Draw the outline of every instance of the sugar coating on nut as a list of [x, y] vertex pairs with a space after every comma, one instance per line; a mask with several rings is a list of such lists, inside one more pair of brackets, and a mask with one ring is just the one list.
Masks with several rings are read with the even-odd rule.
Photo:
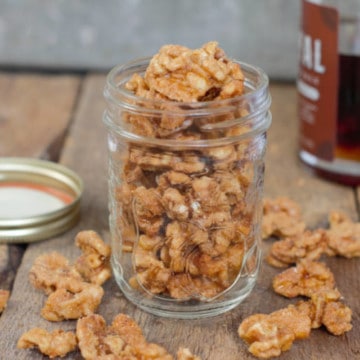
[[58, 329], [51, 332], [41, 328], [33, 328], [27, 332], [22, 335], [18, 341], [17, 347], [21, 349], [38, 348], [41, 353], [50, 357], [51, 358], [59, 357], [63, 357], [76, 349], [77, 343], [76, 337], [74, 332], [66, 332], [62, 330]]

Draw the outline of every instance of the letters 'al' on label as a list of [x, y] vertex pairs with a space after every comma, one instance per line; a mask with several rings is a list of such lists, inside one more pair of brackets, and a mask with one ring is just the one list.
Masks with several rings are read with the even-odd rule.
[[338, 13], [336, 9], [327, 6], [319, 5], [303, 0], [302, 4], [303, 8], [300, 39], [300, 67], [298, 79], [300, 129], [300, 147], [318, 158], [330, 161], [333, 159], [336, 142], [338, 85]]

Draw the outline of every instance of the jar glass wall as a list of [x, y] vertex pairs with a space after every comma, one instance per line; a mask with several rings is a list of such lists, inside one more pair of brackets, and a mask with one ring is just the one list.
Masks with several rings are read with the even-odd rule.
[[109, 167], [109, 203], [113, 258], [112, 263], [116, 281], [126, 297], [141, 308], [153, 314], [178, 318], [190, 318], [217, 315], [233, 308], [249, 295], [256, 282], [261, 256], [259, 246], [261, 231], [262, 199], [264, 172], [264, 157], [266, 145], [266, 132], [271, 122], [268, 79], [262, 70], [247, 64], [239, 63], [245, 76], [245, 94], [231, 99], [204, 102], [184, 103], [140, 98], [127, 91], [124, 86], [134, 73], [143, 74], [150, 59], [142, 59], [115, 67], [108, 75], [104, 94], [108, 105], [103, 119], [108, 129]]

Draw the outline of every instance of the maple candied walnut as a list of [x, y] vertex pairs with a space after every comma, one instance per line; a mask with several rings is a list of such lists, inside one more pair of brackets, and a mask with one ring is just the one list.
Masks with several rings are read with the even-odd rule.
[[55, 330], [51, 332], [41, 328], [33, 328], [22, 335], [19, 339], [17, 343], [17, 347], [21, 349], [26, 349], [37, 348], [42, 354], [46, 355], [50, 358], [63, 357], [77, 348], [77, 342], [75, 333], [70, 331], [66, 332], [60, 329]]
[[318, 229], [313, 231], [307, 230], [303, 232], [280, 240], [273, 243], [267, 256], [266, 259], [268, 263], [276, 267], [286, 267], [297, 262], [302, 259], [313, 260], [318, 260], [322, 254], [326, 252], [327, 242], [326, 232], [322, 229]]
[[284, 237], [296, 235], [303, 232], [305, 229], [305, 224], [301, 217], [301, 210], [298, 204], [292, 200], [286, 197], [280, 197], [273, 199], [265, 198], [263, 201], [262, 235], [264, 240], [265, 239], [271, 236]]
[[83, 286], [84, 280], [81, 275], [76, 269], [76, 268], [69, 263], [68, 259], [59, 253], [55, 252], [43, 254], [36, 258], [29, 272], [29, 278], [30, 282], [34, 287], [43, 291], [47, 294], [50, 294], [58, 289], [67, 289], [74, 292], [80, 291]]
[[93, 314], [97, 309], [100, 304], [104, 294], [104, 289], [100, 286], [95, 284], [83, 283], [83, 286], [81, 290], [77, 292], [73, 292], [63, 288], [57, 290], [50, 294], [46, 301], [44, 306], [41, 311], [41, 315], [47, 320], [56, 322], [68, 319], [78, 319], [86, 315]]
[[340, 212], [332, 211], [329, 216], [330, 229], [326, 231], [327, 239], [327, 246], [328, 244], [327, 253], [330, 255], [337, 255], [342, 256], [347, 258], [358, 257], [360, 256], [360, 222], [353, 222], [349, 217], [344, 214]]
[[298, 339], [304, 339], [309, 337], [311, 329], [311, 322], [309, 317], [304, 313], [300, 311], [293, 305], [289, 305], [287, 308], [281, 309], [268, 314], [255, 314], [248, 317], [243, 320], [238, 329], [238, 334], [249, 346], [248, 351], [258, 358], [269, 358], [279, 356], [282, 352], [290, 349], [294, 341]]
[[286, 297], [291, 298], [299, 296], [305, 296], [310, 297], [317, 292], [321, 291], [334, 289], [335, 285], [335, 281], [334, 276], [330, 269], [322, 262], [306, 260], [300, 260], [296, 266], [290, 267], [274, 277], [272, 285], [275, 292]]
[[[118, 67], [109, 75], [105, 91], [110, 107], [103, 117], [110, 134], [109, 150], [110, 160], [110, 224], [114, 253], [113, 267], [116, 279], [126, 297], [151, 312], [185, 317], [189, 316], [187, 309], [192, 309], [195, 315], [206, 316], [215, 312], [209, 308], [225, 311], [227, 304], [234, 306], [249, 293], [256, 279], [256, 272], [259, 256], [248, 255], [258, 244], [259, 234], [258, 215], [261, 211], [260, 199], [256, 194], [262, 193], [263, 159], [266, 140], [265, 133], [270, 121], [268, 110], [269, 101], [266, 76], [251, 66], [230, 60], [216, 42], [211, 42], [196, 50], [176, 45], [164, 46], [153, 58]], [[236, 282], [241, 278], [245, 280], [238, 287]]]
[[121, 359], [148, 360], [152, 359], [167, 360], [171, 360], [174, 358], [163, 347], [154, 343], [147, 342], [143, 334], [141, 329], [135, 321], [125, 314], [120, 314], [115, 317], [111, 325], [107, 325], [103, 317], [96, 314], [84, 317], [78, 320], [76, 330], [76, 335], [78, 339], [78, 344], [83, 358], [87, 360], [94, 360], [102, 358]]
[[76, 269], [86, 281], [96, 284], [101, 285], [111, 277], [110, 259], [111, 249], [95, 231], [80, 231], [75, 238], [75, 244], [82, 250], [82, 254], [76, 259], [75, 264]]

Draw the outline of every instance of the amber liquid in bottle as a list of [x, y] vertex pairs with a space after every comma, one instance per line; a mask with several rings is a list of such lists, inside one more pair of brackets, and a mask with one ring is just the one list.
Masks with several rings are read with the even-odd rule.
[[338, 106], [337, 133], [337, 137], [336, 156], [340, 158], [351, 160], [360, 161], [360, 56], [348, 55], [340, 55]]

